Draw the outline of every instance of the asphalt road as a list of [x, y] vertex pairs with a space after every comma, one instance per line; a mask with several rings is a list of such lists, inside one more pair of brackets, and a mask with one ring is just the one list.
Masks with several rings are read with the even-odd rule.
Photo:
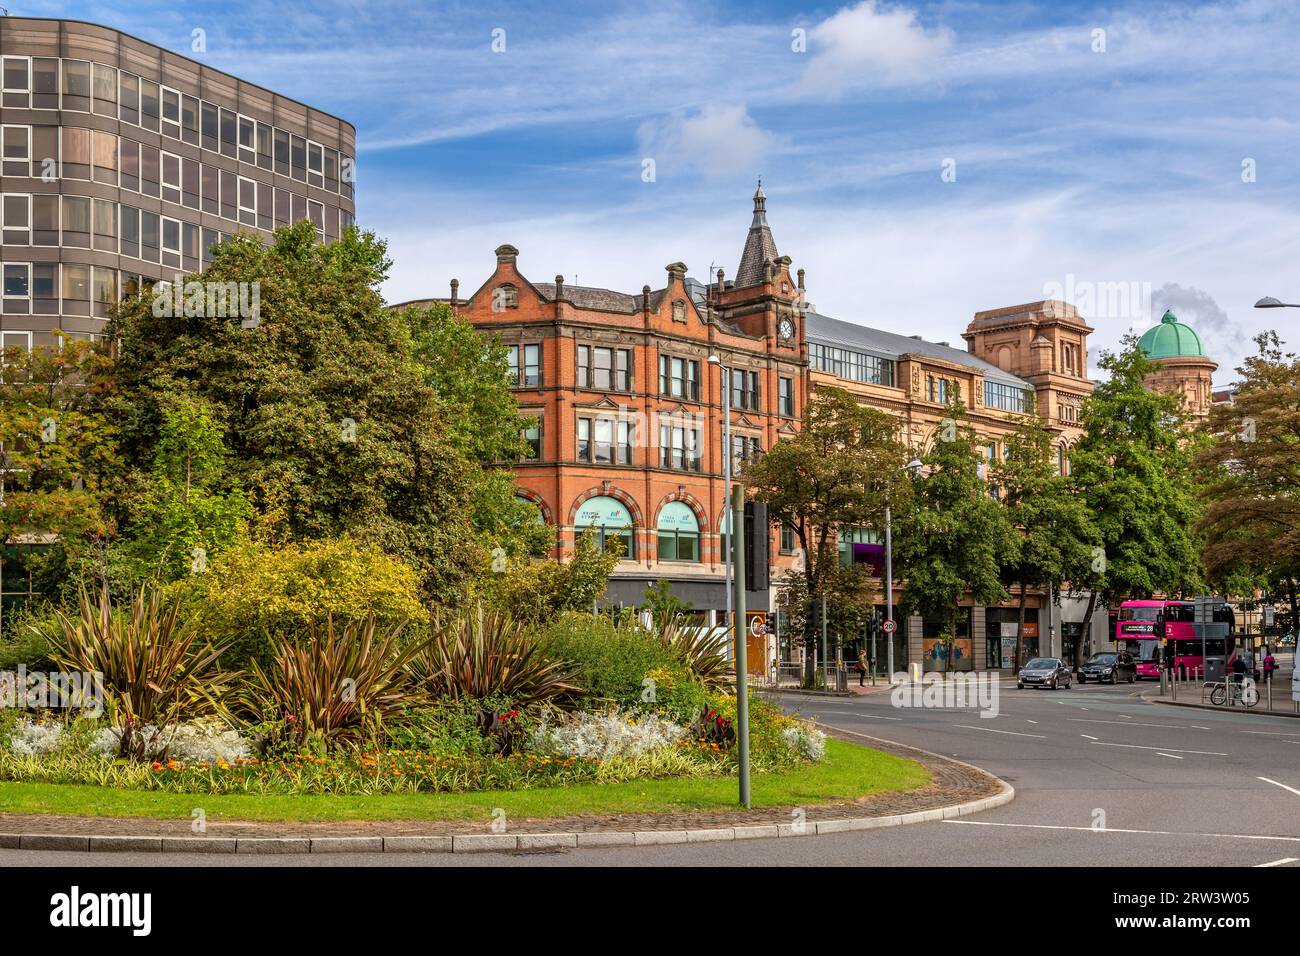
[[[986, 719], [976, 710], [895, 708], [887, 692], [855, 699], [785, 697], [786, 706], [843, 730], [892, 740], [962, 759], [997, 774], [1017, 788], [1017, 799], [1002, 807], [961, 820], [825, 836], [642, 848], [616, 848], [497, 854], [355, 854], [261, 857], [167, 855], [166, 865], [231, 866], [440, 866], [725, 865], [994, 866], [998, 865], [1257, 866], [1300, 867], [1300, 721], [1166, 707], [1139, 701], [1132, 686], [1076, 686], [1069, 691], [1017, 690], [1013, 683], [1001, 685], [998, 716]], [[0, 850], [0, 865], [158, 865], [164, 861], [154, 854], [86, 854]]]

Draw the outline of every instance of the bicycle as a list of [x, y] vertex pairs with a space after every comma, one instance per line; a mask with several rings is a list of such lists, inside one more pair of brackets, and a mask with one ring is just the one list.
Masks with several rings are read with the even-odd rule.
[[1240, 681], [1233, 681], [1230, 677], [1226, 682], [1214, 684], [1210, 696], [1211, 703], [1217, 706], [1223, 706], [1228, 700], [1228, 685], [1232, 685], [1232, 700], [1234, 704], [1238, 703], [1247, 708], [1255, 706], [1259, 700], [1259, 693], [1254, 684], [1253, 679], [1244, 678]]

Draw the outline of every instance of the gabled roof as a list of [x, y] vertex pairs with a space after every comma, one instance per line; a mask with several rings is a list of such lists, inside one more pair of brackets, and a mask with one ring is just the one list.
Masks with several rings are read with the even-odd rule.
[[879, 357], [895, 360], [908, 353], [924, 355], [972, 368], [982, 373], [987, 381], [1030, 388], [1030, 383], [964, 350], [907, 336], [872, 328], [810, 312], [807, 316], [807, 338], [811, 342], [859, 351]]
[[[640, 308], [640, 296], [632, 295], [602, 288], [570, 285], [566, 283], [563, 288], [563, 297], [577, 307], [630, 314], [636, 313]], [[538, 282], [532, 284], [545, 301], [554, 301], [556, 296], [556, 283]]]

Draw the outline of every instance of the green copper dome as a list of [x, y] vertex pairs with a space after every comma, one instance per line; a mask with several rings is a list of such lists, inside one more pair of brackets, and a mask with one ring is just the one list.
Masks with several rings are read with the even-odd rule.
[[1176, 316], [1170, 311], [1166, 311], [1158, 324], [1148, 330], [1140, 337], [1139, 344], [1149, 359], [1155, 360], [1184, 357], [1205, 357], [1204, 347], [1197, 333], [1190, 327], [1179, 322]]

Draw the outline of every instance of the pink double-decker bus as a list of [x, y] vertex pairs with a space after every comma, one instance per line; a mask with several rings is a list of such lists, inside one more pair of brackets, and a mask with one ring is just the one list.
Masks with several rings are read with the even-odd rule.
[[[1227, 643], [1221, 638], [1211, 638], [1203, 642], [1195, 631], [1195, 604], [1191, 601], [1169, 600], [1130, 600], [1122, 603], [1116, 625], [1115, 642], [1117, 648], [1126, 650], [1135, 658], [1137, 678], [1159, 679], [1161, 652], [1160, 638], [1164, 636], [1172, 647], [1173, 668], [1191, 673], [1203, 672], [1205, 654], [1218, 657], [1225, 653]], [[1218, 604], [1213, 611], [1213, 621], [1233, 623], [1233, 612], [1227, 604]]]

